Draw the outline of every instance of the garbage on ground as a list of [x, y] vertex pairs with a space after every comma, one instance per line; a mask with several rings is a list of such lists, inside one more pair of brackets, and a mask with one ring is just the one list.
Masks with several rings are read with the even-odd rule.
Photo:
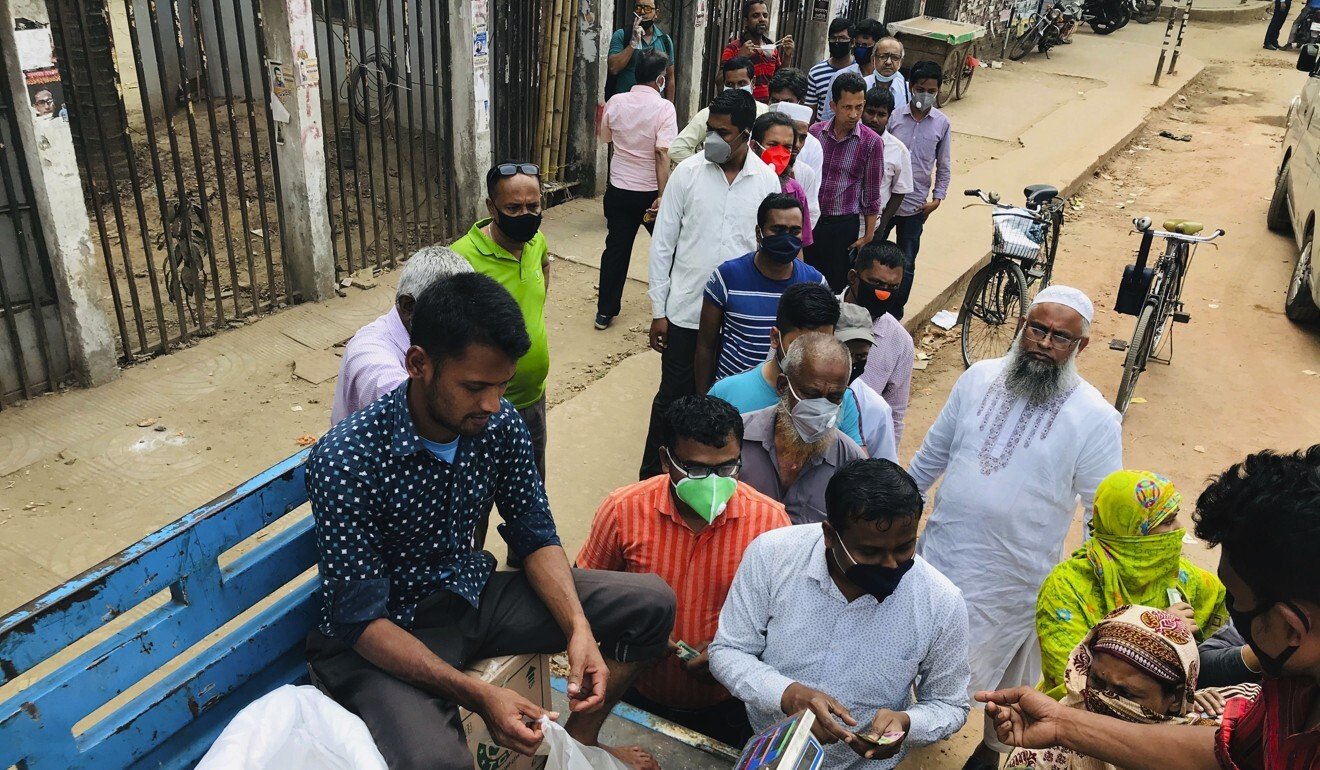
[[930, 322], [941, 329], [947, 330], [952, 329], [957, 323], [957, 315], [949, 310], [940, 310], [931, 317]]

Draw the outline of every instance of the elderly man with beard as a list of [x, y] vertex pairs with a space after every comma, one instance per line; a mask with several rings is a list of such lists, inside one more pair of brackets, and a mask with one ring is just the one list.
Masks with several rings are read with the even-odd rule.
[[[924, 494], [943, 475], [919, 553], [963, 591], [970, 617], [972, 692], [1033, 685], [1041, 678], [1040, 655], [1034, 629], [1033, 609], [1042, 581], [1063, 555], [1062, 546], [1080, 496], [1085, 511], [1090, 511], [1099, 481], [1122, 467], [1121, 418], [1095, 388], [1080, 378], [1075, 358], [1087, 345], [1093, 306], [1081, 291], [1056, 284], [1039, 292], [1007, 357], [977, 363], [961, 376], [908, 469]], [[987, 718], [984, 741], [965, 765], [965, 770], [995, 768], [1008, 747], [998, 741], [993, 724]]]
[[780, 399], [775, 405], [745, 414], [741, 481], [765, 495], [783, 503], [793, 524], [817, 523], [826, 519], [825, 489], [834, 472], [849, 461], [867, 457], [859, 445], [837, 428], [841, 405], [848, 390], [852, 361], [848, 348], [829, 334], [809, 331], [790, 343], [775, 385]]

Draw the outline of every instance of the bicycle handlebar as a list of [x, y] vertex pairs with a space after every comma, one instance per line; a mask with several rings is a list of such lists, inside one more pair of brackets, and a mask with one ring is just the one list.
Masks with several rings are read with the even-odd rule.
[[1220, 227], [1207, 236], [1190, 235], [1153, 229], [1153, 223], [1150, 217], [1139, 217], [1132, 220], [1136, 230], [1144, 234], [1149, 233], [1151, 236], [1194, 243], [1209, 243], [1226, 234], [1225, 230]]

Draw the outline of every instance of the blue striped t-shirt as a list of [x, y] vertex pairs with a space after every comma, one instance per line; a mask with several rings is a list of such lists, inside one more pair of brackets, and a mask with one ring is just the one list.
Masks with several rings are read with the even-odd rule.
[[826, 284], [822, 274], [801, 260], [794, 260], [792, 277], [783, 281], [772, 280], [763, 275], [754, 263], [754, 253], [750, 253], [721, 264], [712, 274], [705, 288], [705, 297], [723, 311], [723, 322], [720, 332], [720, 351], [715, 374], [715, 380], [745, 371], [766, 360], [769, 352], [769, 333], [775, 322], [780, 296], [791, 286], [798, 283], [812, 282]]

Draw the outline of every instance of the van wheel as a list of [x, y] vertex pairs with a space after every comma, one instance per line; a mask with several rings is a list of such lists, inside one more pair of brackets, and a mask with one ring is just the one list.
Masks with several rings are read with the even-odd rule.
[[1267, 225], [1270, 230], [1277, 233], [1288, 234], [1292, 232], [1292, 226], [1287, 201], [1289, 178], [1289, 170], [1286, 164], [1278, 175], [1275, 188], [1267, 212]]
[[1313, 300], [1311, 283], [1314, 279], [1312, 275], [1312, 238], [1309, 234], [1300, 254], [1289, 284], [1285, 300], [1285, 314], [1290, 320], [1300, 323], [1307, 323], [1320, 320], [1320, 310]]

